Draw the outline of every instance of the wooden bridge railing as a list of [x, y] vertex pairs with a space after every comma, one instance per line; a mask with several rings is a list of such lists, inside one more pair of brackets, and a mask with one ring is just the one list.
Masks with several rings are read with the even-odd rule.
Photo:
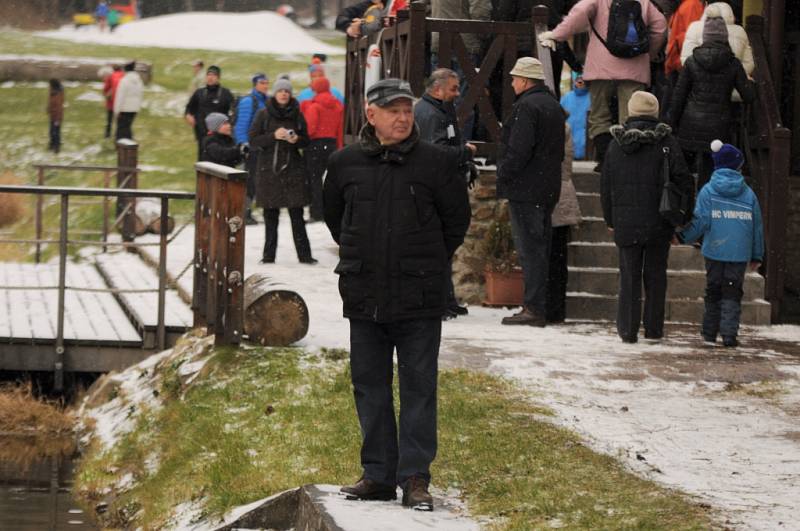
[[[431, 33], [439, 33], [438, 67], [451, 67], [457, 62], [465, 77], [469, 87], [457, 106], [458, 117], [462, 124], [477, 105], [477, 119], [488, 131], [489, 141], [481, 147], [481, 154], [492, 155], [500, 139], [500, 124], [503, 117], [509, 113], [515, 98], [511, 85], [509, 72], [517, 59], [521, 39], [529, 39], [535, 46], [535, 55], [542, 61], [549, 86], [554, 87], [553, 71], [549, 53], [544, 53], [537, 42], [536, 33], [546, 30], [547, 10], [546, 6], [536, 6], [533, 11], [533, 23], [457, 20], [426, 18], [424, 4], [417, 2], [411, 4], [407, 19], [401, 19], [375, 36], [347, 40], [345, 134], [346, 142], [354, 142], [365, 121], [364, 109], [365, 69], [369, 47], [373, 43], [378, 45], [382, 57], [381, 78], [396, 77], [409, 81], [415, 96], [421, 96], [424, 90], [424, 81], [430, 67], [428, 42]], [[488, 41], [485, 54], [480, 64], [475, 64], [462, 39], [463, 32], [484, 35]], [[489, 79], [498, 67], [502, 73], [502, 92], [499, 117], [493, 106], [488, 91]]]
[[197, 176], [195, 222], [194, 282], [192, 304], [194, 315], [194, 326], [206, 326], [209, 333], [215, 333], [215, 345], [233, 345], [240, 344], [243, 328], [244, 278], [244, 259], [246, 172], [208, 162], [198, 162], [195, 166]]
[[786, 242], [786, 221], [788, 209], [791, 154], [791, 131], [782, 124], [764, 36], [764, 19], [758, 16], [749, 16], [747, 20], [746, 28], [753, 51], [755, 66], [753, 74], [757, 89], [757, 97], [744, 116], [744, 133], [743, 138], [748, 165], [751, 172], [764, 216], [766, 253], [764, 268], [766, 280], [766, 296], [772, 307], [772, 322], [779, 322], [780, 305], [784, 290]]
[[[84, 165], [40, 164], [33, 165], [37, 172], [37, 185], [42, 186], [46, 185], [46, 170], [66, 171], [103, 172], [103, 188], [111, 188], [111, 174], [117, 173], [117, 188], [136, 189], [139, 171], [137, 167], [138, 155], [138, 143], [128, 139], [117, 140], [117, 166]], [[87, 234], [100, 234], [102, 242], [107, 242], [110, 228], [121, 224], [121, 231], [124, 241], [133, 241], [135, 233], [135, 199], [124, 197], [119, 197], [117, 203], [117, 218], [113, 224], [109, 223], [110, 211], [108, 196], [102, 197], [103, 212], [102, 231], [88, 231]], [[35, 212], [35, 234], [36, 240], [42, 240], [43, 234], [43, 196], [37, 194]], [[35, 258], [37, 264], [41, 259], [41, 243], [36, 243]], [[103, 252], [107, 251], [104, 246]]]

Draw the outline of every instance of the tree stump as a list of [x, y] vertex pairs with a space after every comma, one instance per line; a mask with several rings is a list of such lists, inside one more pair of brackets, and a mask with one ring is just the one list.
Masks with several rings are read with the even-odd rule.
[[300, 340], [307, 334], [309, 325], [309, 315], [307, 305], [300, 295], [293, 291], [287, 289], [280, 283], [263, 274], [255, 273], [246, 279], [244, 287], [244, 331], [252, 342], [267, 346], [287, 346]]

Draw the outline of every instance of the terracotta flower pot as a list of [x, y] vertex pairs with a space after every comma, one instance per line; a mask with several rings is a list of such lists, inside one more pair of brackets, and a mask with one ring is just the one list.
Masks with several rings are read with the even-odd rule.
[[485, 284], [485, 299], [482, 303], [487, 306], [519, 306], [523, 304], [524, 287], [522, 270], [518, 268], [507, 272], [501, 272], [488, 269], [484, 270]]

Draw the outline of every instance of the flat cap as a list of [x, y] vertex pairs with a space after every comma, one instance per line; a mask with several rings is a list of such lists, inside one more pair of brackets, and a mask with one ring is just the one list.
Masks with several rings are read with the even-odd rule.
[[389, 78], [378, 81], [367, 90], [367, 103], [380, 106], [384, 106], [397, 99], [404, 98], [410, 99], [413, 102], [415, 98], [410, 85], [407, 81], [395, 78]]

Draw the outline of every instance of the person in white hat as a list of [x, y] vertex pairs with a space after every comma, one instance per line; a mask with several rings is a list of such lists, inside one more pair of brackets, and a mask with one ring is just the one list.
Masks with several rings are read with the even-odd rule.
[[542, 64], [533, 57], [521, 57], [511, 71], [512, 86], [517, 98], [509, 118], [504, 120], [497, 174], [497, 196], [508, 200], [512, 231], [524, 278], [524, 305], [520, 312], [501, 321], [507, 325], [525, 325], [543, 327], [546, 323], [546, 299], [551, 231], [551, 214], [559, 199], [561, 184], [561, 163], [564, 157], [565, 114], [555, 96], [545, 85]]

